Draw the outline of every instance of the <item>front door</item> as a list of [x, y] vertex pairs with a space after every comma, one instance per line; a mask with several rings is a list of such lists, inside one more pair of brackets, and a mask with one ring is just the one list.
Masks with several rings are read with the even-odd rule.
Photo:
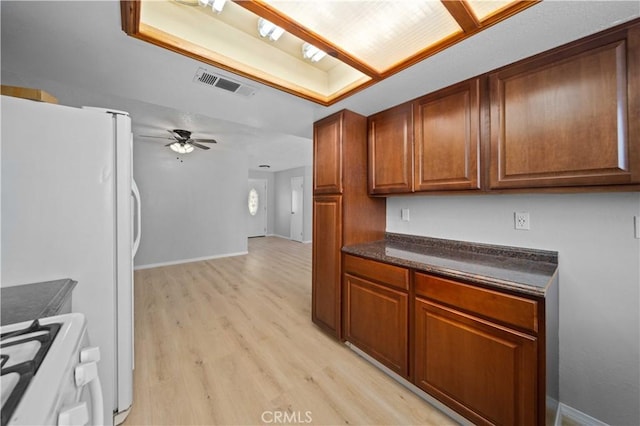
[[249, 179], [247, 200], [248, 222], [248, 237], [254, 237], [265, 236], [267, 232], [267, 180], [263, 179]]

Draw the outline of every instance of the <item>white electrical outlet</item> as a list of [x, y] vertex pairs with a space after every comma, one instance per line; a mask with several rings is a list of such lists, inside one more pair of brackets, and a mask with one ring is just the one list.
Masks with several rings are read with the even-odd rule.
[[404, 221], [410, 221], [410, 212], [408, 208], [404, 208], [402, 209], [401, 210], [401, 220]]
[[530, 217], [528, 212], [514, 212], [514, 226], [516, 230], [530, 230]]

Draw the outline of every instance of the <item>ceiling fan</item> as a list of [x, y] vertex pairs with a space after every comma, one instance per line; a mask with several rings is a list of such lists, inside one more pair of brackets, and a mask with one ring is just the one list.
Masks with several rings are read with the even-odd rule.
[[140, 135], [141, 137], [156, 138], [172, 140], [173, 141], [165, 145], [170, 147], [174, 151], [181, 154], [189, 153], [193, 151], [195, 147], [206, 150], [211, 149], [207, 146], [201, 143], [217, 143], [217, 141], [213, 139], [201, 139], [191, 138], [192, 131], [180, 129], [168, 130], [168, 131], [172, 137], [171, 137]]

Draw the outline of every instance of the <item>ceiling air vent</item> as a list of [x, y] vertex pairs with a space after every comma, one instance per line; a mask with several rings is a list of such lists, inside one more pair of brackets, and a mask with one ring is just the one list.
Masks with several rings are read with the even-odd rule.
[[251, 97], [257, 92], [256, 88], [240, 82], [209, 71], [203, 68], [198, 68], [193, 80], [194, 82], [218, 88], [230, 92], [246, 97]]

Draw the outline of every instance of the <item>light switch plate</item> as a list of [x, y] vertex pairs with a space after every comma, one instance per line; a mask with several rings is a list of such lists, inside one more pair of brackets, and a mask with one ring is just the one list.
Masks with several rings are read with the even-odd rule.
[[402, 209], [401, 210], [401, 220], [404, 221], [410, 221], [410, 212], [408, 208], [404, 208]]
[[636, 239], [640, 239], [640, 216], [634, 216], [634, 238]]

